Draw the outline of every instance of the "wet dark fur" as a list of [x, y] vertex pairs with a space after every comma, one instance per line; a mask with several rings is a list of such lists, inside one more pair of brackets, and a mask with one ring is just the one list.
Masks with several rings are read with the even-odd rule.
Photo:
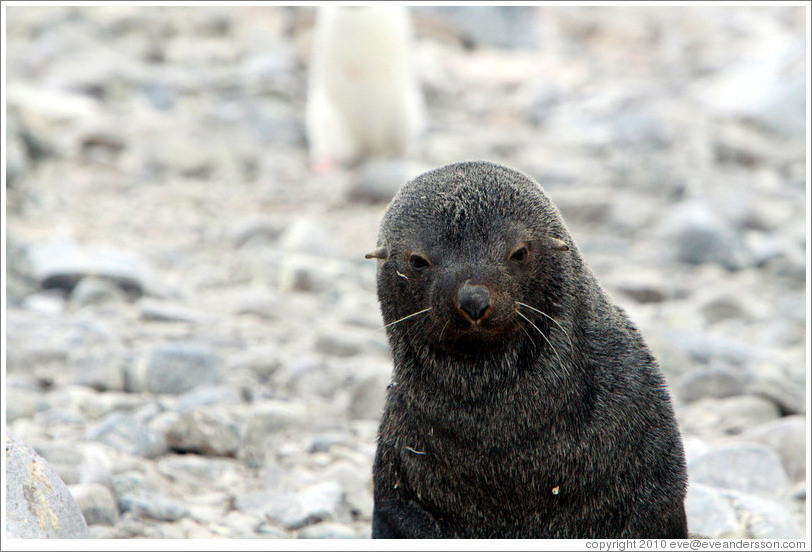
[[[687, 537], [684, 503], [686, 481], [683, 448], [663, 377], [637, 329], [602, 289], [573, 242], [560, 215], [537, 184], [517, 171], [489, 163], [476, 162], [451, 165], [426, 173], [405, 185], [385, 213], [378, 241], [378, 296], [387, 325], [430, 306], [432, 310], [386, 327], [394, 358], [394, 371], [382, 419], [374, 471], [373, 538], [566, 538]], [[472, 331], [453, 306], [456, 291], [465, 280], [486, 284], [492, 291], [494, 310], [480, 331]], [[514, 301], [521, 301], [555, 318], [557, 324], [529, 308], [517, 307], [537, 328], [516, 314]], [[414, 252], [431, 262], [430, 268], [416, 271], [409, 261]], [[524, 263], [510, 253], [523, 245], [529, 249]]]

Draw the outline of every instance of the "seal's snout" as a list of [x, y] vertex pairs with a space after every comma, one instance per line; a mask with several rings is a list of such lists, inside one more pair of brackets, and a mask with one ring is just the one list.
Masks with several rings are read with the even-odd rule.
[[490, 313], [491, 299], [490, 291], [486, 285], [478, 284], [472, 285], [468, 280], [460, 288], [457, 294], [457, 306], [472, 322], [477, 322], [487, 317]]

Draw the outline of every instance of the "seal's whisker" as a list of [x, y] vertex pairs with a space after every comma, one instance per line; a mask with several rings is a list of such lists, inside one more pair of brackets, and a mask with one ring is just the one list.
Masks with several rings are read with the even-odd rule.
[[544, 333], [527, 317], [523, 314], [517, 309], [515, 311], [519, 316], [525, 320], [534, 328], [540, 333], [542, 337], [547, 343], [550, 347], [558, 360], [560, 366], [565, 368], [565, 364], [562, 361], [556, 349]]
[[441, 342], [442, 342], [445, 331], [448, 327], [449, 323], [448, 319], [443, 326], [441, 330], [440, 335], [438, 341]]
[[520, 306], [525, 307], [529, 309], [542, 315], [554, 323], [564, 334], [569, 342], [571, 347], [574, 349], [574, 345], [568, 333], [563, 327], [556, 319], [544, 312], [532, 306], [522, 302], [516, 301], [515, 303]]
[[[531, 335], [521, 323], [518, 324], [518, 326], [525, 334], [528, 338], [533, 347], [534, 351], [536, 348], [536, 344], [532, 336]], [[513, 311], [517, 314], [519, 314], [517, 310]]]
[[413, 317], [427, 312], [433, 309], [429, 306], [428, 308], [421, 310], [389, 323], [376, 330], [373, 333], [383, 330], [388, 327], [392, 326]]
[[405, 328], [405, 335], [416, 341], [422, 341], [431, 333], [431, 326], [425, 323], [427, 319], [425, 317], [415, 320], [415, 323]]

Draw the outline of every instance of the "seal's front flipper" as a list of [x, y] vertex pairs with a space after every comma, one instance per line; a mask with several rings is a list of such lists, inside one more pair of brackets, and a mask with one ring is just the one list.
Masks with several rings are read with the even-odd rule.
[[442, 538], [441, 530], [435, 519], [421, 507], [413, 501], [408, 501], [398, 498], [393, 498], [376, 503], [373, 513], [372, 528], [372, 539], [407, 538]]

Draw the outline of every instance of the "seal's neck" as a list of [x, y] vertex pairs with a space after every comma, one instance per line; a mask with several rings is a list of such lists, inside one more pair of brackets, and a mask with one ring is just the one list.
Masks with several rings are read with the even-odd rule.
[[534, 365], [544, 360], [528, 354], [520, 347], [510, 347], [498, 351], [467, 355], [427, 347], [413, 348], [406, 343], [393, 347], [395, 366], [393, 381], [404, 392], [423, 402], [442, 402], [448, 404], [460, 404], [467, 403], [486, 404], [506, 400], [518, 393], [526, 392], [536, 386], [532, 372], [537, 369]]

